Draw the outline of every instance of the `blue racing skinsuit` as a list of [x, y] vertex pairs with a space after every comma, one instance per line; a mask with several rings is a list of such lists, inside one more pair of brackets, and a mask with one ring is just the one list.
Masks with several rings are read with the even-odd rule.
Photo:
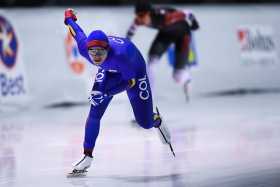
[[[153, 127], [153, 106], [152, 95], [149, 82], [146, 71], [146, 66], [144, 58], [134, 44], [127, 39], [113, 36], [108, 36], [109, 42], [109, 49], [107, 58], [102, 64], [98, 66], [98, 72], [96, 75], [95, 82], [92, 90], [97, 90], [108, 95], [99, 105], [95, 106], [91, 105], [85, 128], [84, 149], [88, 149], [92, 150], [94, 148], [97, 137], [99, 133], [100, 125], [100, 121], [107, 107], [115, 94], [119, 93], [126, 90], [129, 99], [137, 122], [142, 128], [148, 129]], [[77, 23], [71, 19], [67, 19], [66, 23], [69, 29], [76, 41], [80, 52], [90, 63], [94, 64], [89, 55], [87, 47], [88, 38], [87, 37]]]

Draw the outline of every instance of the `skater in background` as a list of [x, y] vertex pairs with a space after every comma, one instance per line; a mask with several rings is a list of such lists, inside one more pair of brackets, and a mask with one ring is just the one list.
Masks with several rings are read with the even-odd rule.
[[145, 26], [157, 29], [158, 32], [150, 47], [148, 55], [148, 62], [147, 64], [149, 77], [152, 84], [155, 65], [159, 60], [163, 53], [167, 52], [169, 47], [174, 44], [175, 48], [174, 55], [175, 57], [173, 67], [173, 78], [175, 81], [183, 86], [186, 97], [188, 100], [188, 86], [191, 80], [189, 72], [190, 63], [188, 62], [189, 58], [190, 45], [191, 41], [191, 33], [199, 28], [198, 22], [195, 17], [192, 13], [188, 13], [178, 10], [171, 8], [161, 7], [157, 7], [153, 6], [147, 1], [138, 1], [135, 7], [135, 14], [136, 16], [133, 22], [127, 31], [126, 38], [131, 39], [135, 33], [138, 26]]
[[91, 105], [90, 110], [85, 127], [85, 133], [83, 146], [84, 150], [84, 156], [74, 167], [71, 176], [86, 172], [86, 169], [90, 167], [94, 155], [93, 152], [98, 135], [100, 126], [100, 121], [113, 96], [121, 92], [126, 91], [137, 122], [142, 128], [149, 129], [157, 127], [165, 143], [170, 145], [170, 136], [168, 131], [164, 125], [158, 111], [154, 114], [153, 109], [152, 93], [150, 88], [149, 81], [146, 71], [146, 65], [144, 59], [139, 51], [132, 42], [127, 39], [113, 36], [107, 36], [102, 30], [93, 30], [87, 37], [86, 35], [76, 22], [77, 18], [72, 9], [67, 9], [65, 12], [65, 18], [64, 22], [75, 39], [77, 43], [81, 55], [87, 59], [92, 64], [98, 67], [98, 69], [91, 93], [90, 100]]

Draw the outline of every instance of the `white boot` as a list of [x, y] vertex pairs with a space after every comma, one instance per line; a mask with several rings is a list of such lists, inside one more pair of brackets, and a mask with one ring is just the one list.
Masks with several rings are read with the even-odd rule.
[[72, 172], [68, 174], [68, 177], [79, 176], [80, 176], [86, 173], [88, 168], [90, 167], [92, 162], [93, 158], [85, 155], [86, 156], [83, 156], [81, 160], [74, 165]]
[[91, 166], [91, 161], [92, 163], [93, 158], [90, 157], [85, 155], [79, 162], [74, 165], [74, 170], [76, 170], [80, 171], [85, 170]]

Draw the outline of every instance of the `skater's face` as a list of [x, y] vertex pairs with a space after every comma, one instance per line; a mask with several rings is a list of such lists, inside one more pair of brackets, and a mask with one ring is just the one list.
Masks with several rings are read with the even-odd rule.
[[101, 65], [104, 61], [106, 58], [108, 53], [108, 49], [106, 49], [102, 47], [92, 47], [88, 49], [90, 58], [91, 58], [95, 65]]
[[150, 25], [151, 23], [151, 19], [150, 12], [140, 12], [142, 13], [138, 13], [136, 16], [136, 23], [140, 24], [141, 25]]

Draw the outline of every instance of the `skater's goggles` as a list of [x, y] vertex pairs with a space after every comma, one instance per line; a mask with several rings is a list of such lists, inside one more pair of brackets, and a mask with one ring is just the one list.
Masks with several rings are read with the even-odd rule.
[[88, 49], [89, 54], [93, 57], [103, 57], [107, 56], [108, 50], [102, 47], [92, 47]]

